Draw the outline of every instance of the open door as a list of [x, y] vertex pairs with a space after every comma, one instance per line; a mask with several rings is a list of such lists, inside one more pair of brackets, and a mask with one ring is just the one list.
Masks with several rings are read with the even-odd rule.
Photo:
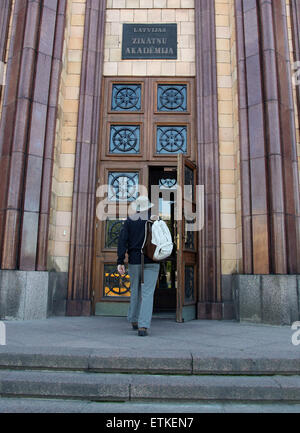
[[177, 219], [177, 277], [176, 310], [176, 321], [181, 323], [187, 321], [196, 319], [197, 289], [197, 240], [198, 232], [194, 231], [194, 227], [196, 210], [196, 165], [190, 161], [180, 153], [178, 159], [177, 177], [178, 185], [176, 209]]

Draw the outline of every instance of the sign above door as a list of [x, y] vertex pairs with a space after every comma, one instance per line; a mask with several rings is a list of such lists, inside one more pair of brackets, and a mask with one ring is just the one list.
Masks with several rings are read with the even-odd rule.
[[123, 59], [177, 59], [177, 24], [123, 24], [122, 58]]

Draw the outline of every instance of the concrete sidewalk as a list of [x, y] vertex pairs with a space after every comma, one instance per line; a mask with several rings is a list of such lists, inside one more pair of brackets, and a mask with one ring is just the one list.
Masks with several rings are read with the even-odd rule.
[[124, 353], [137, 352], [146, 356], [147, 354], [169, 352], [182, 356], [192, 353], [201, 357], [244, 358], [253, 358], [295, 360], [300, 359], [300, 346], [292, 345], [292, 336], [294, 332], [289, 326], [275, 326], [239, 323], [232, 321], [193, 321], [181, 324], [169, 319], [153, 319], [149, 337], [138, 337], [137, 332], [132, 330], [130, 324], [123, 317], [92, 317], [54, 317], [46, 320], [28, 321], [6, 321], [6, 342], [5, 351], [11, 348], [21, 347], [29, 349], [33, 347], [48, 348], [81, 349], [99, 349], [110, 352], [111, 350]]

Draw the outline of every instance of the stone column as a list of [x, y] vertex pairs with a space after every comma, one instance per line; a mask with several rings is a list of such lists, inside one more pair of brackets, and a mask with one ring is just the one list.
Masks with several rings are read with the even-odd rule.
[[237, 44], [239, 83], [239, 95], [242, 191], [244, 272], [250, 274], [295, 274], [300, 272], [299, 199], [299, 188], [294, 117], [285, 3], [281, 0], [275, 2], [267, 1], [252, 1], [236, 0]]
[[[299, 123], [300, 113], [300, 93], [299, 76], [300, 54], [300, 0], [290, 0], [291, 29], [292, 36], [293, 50], [293, 61], [297, 63], [294, 70], [296, 74], [297, 81], [297, 85], [295, 86], [298, 121]], [[300, 173], [300, 161], [299, 142], [298, 145], [298, 170]]]
[[16, 0], [13, 13], [11, 41], [8, 58], [7, 75], [0, 128], [0, 170], [2, 177], [0, 188], [0, 270], [19, 271], [15, 274], [20, 276], [20, 271], [28, 272], [47, 271], [47, 249], [51, 186], [58, 94], [64, 35], [66, 0]]
[[[300, 61], [300, 1], [298, 0], [290, 0], [291, 27], [292, 29], [293, 51], [294, 59], [295, 63]], [[298, 112], [299, 114], [300, 102], [300, 87], [299, 84], [296, 88], [297, 100]]]
[[216, 62], [215, 6], [214, 2], [209, 0], [195, 0], [196, 51], [197, 119], [197, 129], [198, 135], [197, 139], [198, 159], [198, 183], [205, 186], [205, 226], [199, 236], [199, 289], [198, 318], [205, 319], [222, 319], [221, 269], [220, 248], [220, 198], [218, 128], [217, 85]]
[[102, 75], [104, 56], [105, 15], [106, 5], [105, 1], [98, 2], [87, 0], [86, 11], [84, 41], [80, 93], [78, 125], [76, 148], [75, 172], [73, 198], [71, 239], [67, 311], [67, 315], [91, 315], [91, 296], [93, 252], [93, 242], [96, 190], [96, 175], [100, 111]]
[[299, 317], [299, 289], [297, 276], [300, 272], [300, 259], [299, 188], [294, 111], [287, 26], [286, 4], [284, 0], [269, 1], [261, 0], [236, 0], [237, 50], [239, 97], [242, 205], [243, 255], [244, 275], [236, 276], [234, 287], [238, 316], [242, 320], [275, 324], [290, 324]]

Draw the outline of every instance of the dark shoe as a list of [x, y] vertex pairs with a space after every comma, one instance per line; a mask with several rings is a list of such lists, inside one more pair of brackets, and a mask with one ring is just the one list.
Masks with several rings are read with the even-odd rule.
[[147, 330], [147, 328], [139, 328], [138, 332], [138, 336], [146, 336], [148, 335]]
[[138, 330], [138, 324], [136, 323], [132, 323], [132, 326], [133, 330]]

